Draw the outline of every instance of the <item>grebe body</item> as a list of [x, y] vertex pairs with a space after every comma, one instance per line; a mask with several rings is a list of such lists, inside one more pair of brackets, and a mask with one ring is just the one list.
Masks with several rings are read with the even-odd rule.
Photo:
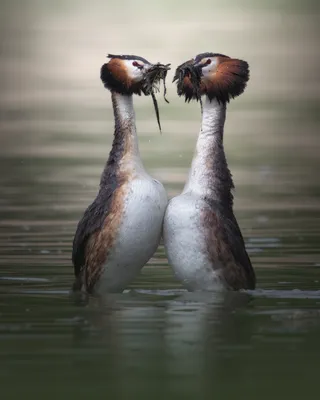
[[[115, 212], [119, 214], [113, 233], [113, 245], [105, 249], [103, 256], [105, 260], [101, 267], [102, 271], [101, 276], [95, 288], [95, 292], [119, 292], [124, 290], [136, 276], [142, 268], [154, 254], [160, 241], [163, 218], [167, 202], [167, 195], [161, 183], [153, 179], [142, 169], [139, 171], [136, 169], [133, 175], [117, 191], [114, 196], [119, 198], [118, 208]], [[109, 232], [106, 232], [105, 243], [108, 243]]]
[[[244, 240], [233, 212], [233, 181], [228, 168], [223, 146], [223, 132], [226, 115], [226, 104], [230, 96], [234, 97], [242, 92], [248, 79], [248, 68], [246, 63], [219, 54], [205, 53], [179, 67], [176, 76], [178, 80], [178, 94], [184, 94], [187, 100], [202, 98], [202, 123], [189, 175], [182, 194], [169, 201], [164, 220], [164, 243], [168, 260], [176, 276], [189, 291], [202, 291], [252, 289], [255, 285], [255, 275], [245, 248]], [[233, 74], [242, 80], [235, 84]], [[228, 64], [223, 66], [224, 61]]]
[[73, 244], [73, 261], [76, 278], [74, 285], [74, 290], [84, 290], [90, 293], [121, 292], [126, 288], [152, 256], [158, 247], [161, 235], [163, 218], [167, 202], [167, 195], [161, 183], [151, 177], [145, 170], [140, 157], [135, 121], [132, 95], [152, 90], [152, 78], [148, 78], [149, 89], [141, 83], [153, 66], [143, 58], [134, 56], [112, 56], [111, 60], [101, 68], [101, 78], [105, 86], [111, 91], [115, 123], [115, 130], [112, 148], [101, 178], [100, 189], [96, 198], [92, 204], [88, 207], [78, 225]]
[[190, 291], [207, 290], [218, 290], [224, 288], [218, 269], [222, 267], [216, 262], [214, 266], [208, 252], [206, 232], [204, 228], [204, 223], [205, 215], [210, 212], [210, 206], [200, 197], [190, 191], [182, 194], [172, 199], [169, 203], [165, 214], [164, 233], [164, 239], [166, 251], [169, 263], [172, 267], [178, 280]]

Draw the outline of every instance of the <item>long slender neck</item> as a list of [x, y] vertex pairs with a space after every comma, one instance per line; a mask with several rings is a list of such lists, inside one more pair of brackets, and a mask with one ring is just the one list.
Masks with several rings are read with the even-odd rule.
[[114, 139], [111, 153], [116, 152], [122, 148], [123, 148], [124, 152], [123, 156], [126, 156], [140, 159], [140, 154], [139, 150], [137, 132], [136, 133], [135, 114], [133, 104], [133, 99], [132, 95], [122, 95], [116, 92], [112, 92], [112, 99], [114, 115], [115, 125]]
[[233, 203], [233, 196], [231, 191], [234, 187], [231, 174], [228, 167], [225, 155], [223, 143], [223, 133], [226, 114], [226, 104], [220, 104], [215, 100], [210, 101], [207, 97], [203, 100], [202, 123], [196, 146], [195, 154], [192, 161], [192, 164], [188, 179], [183, 192], [194, 192], [203, 197], [220, 202], [223, 206], [232, 207]]
[[125, 171], [143, 168], [139, 150], [138, 140], [135, 122], [135, 114], [133, 106], [133, 100], [132, 95], [122, 95], [112, 91], [112, 100], [115, 124], [114, 137], [111, 151], [103, 173], [101, 179], [102, 186], [110, 180], [110, 174], [115, 173], [120, 170]]

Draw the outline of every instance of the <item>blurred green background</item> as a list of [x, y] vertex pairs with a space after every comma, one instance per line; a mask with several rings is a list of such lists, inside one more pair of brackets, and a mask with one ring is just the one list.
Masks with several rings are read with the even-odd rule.
[[[268, 1], [237, 0], [162, 1], [0, 0], [0, 187], [0, 384], [3, 398], [102, 398], [213, 398], [225, 399], [244, 395], [249, 399], [277, 397], [297, 399], [317, 391], [317, 373], [319, 369], [320, 297], [319, 287], [320, 241], [319, 113], [320, 79], [318, 74], [320, 10], [319, 1], [272, 0]], [[220, 296], [186, 294], [174, 279], [161, 246], [128, 293], [78, 307], [68, 295], [73, 278], [70, 254], [74, 231], [82, 212], [95, 196], [104, 164], [109, 152], [113, 134], [113, 119], [110, 95], [100, 82], [99, 71], [107, 53], [137, 54], [148, 59], [173, 64], [167, 80], [169, 105], [158, 95], [163, 134], [159, 134], [150, 97], [135, 97], [135, 105], [141, 154], [149, 172], [164, 183], [170, 198], [180, 191], [187, 176], [200, 124], [199, 104], [186, 104], [177, 95], [172, 81], [174, 69], [178, 64], [203, 51], [218, 52], [249, 61], [251, 77], [245, 93], [229, 104], [225, 132], [225, 149], [235, 183], [235, 209], [258, 280], [258, 289], [249, 297], [240, 294]]]

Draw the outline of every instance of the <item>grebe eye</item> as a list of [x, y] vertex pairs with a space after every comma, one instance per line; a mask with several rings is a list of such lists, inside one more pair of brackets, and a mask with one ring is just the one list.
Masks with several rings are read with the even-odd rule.
[[207, 62], [206, 60], [205, 65], [207, 65], [211, 64], [211, 59], [207, 59]]
[[136, 61], [135, 61], [131, 63], [133, 64], [132, 65], [140, 69], [141, 69], [144, 67]]

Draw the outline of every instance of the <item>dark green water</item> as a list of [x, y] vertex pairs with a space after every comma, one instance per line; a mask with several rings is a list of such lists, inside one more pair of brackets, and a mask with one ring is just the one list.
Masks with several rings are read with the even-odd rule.
[[[55, 7], [52, 2], [31, 0], [26, 2], [16, 0], [1, 4], [0, 121], [1, 135], [0, 160], [0, 399], [89, 399], [229, 399], [237, 397], [251, 399], [286, 399], [317, 398], [320, 361], [320, 273], [319, 82], [317, 64], [304, 63], [319, 45], [315, 32], [316, 13], [314, 1], [292, 8], [283, 0], [279, 10], [245, 1], [215, 5], [213, 10], [205, 0], [201, 7], [180, 7], [155, 3], [154, 8], [140, 0], [136, 8], [126, 1], [126, 8], [104, 2], [67, 1]], [[70, 258], [72, 240], [76, 225], [84, 209], [94, 197], [112, 138], [112, 117], [110, 97], [99, 82], [98, 71], [106, 53], [130, 52], [175, 65], [202, 50], [221, 51], [247, 59], [251, 67], [251, 80], [246, 93], [229, 106], [225, 135], [226, 152], [236, 185], [235, 209], [257, 276], [257, 289], [250, 293], [230, 293], [223, 295], [186, 293], [174, 279], [161, 246], [141, 275], [125, 293], [83, 303], [69, 295], [73, 274]], [[170, 197], [181, 191], [191, 159], [199, 126], [199, 110], [196, 104], [185, 105], [176, 95], [174, 86], [168, 83], [169, 106], [159, 97], [163, 134], [159, 136], [150, 100], [136, 98], [137, 122], [142, 156], [149, 172], [164, 183]], [[134, 15], [146, 23], [142, 28], [135, 22]]]

